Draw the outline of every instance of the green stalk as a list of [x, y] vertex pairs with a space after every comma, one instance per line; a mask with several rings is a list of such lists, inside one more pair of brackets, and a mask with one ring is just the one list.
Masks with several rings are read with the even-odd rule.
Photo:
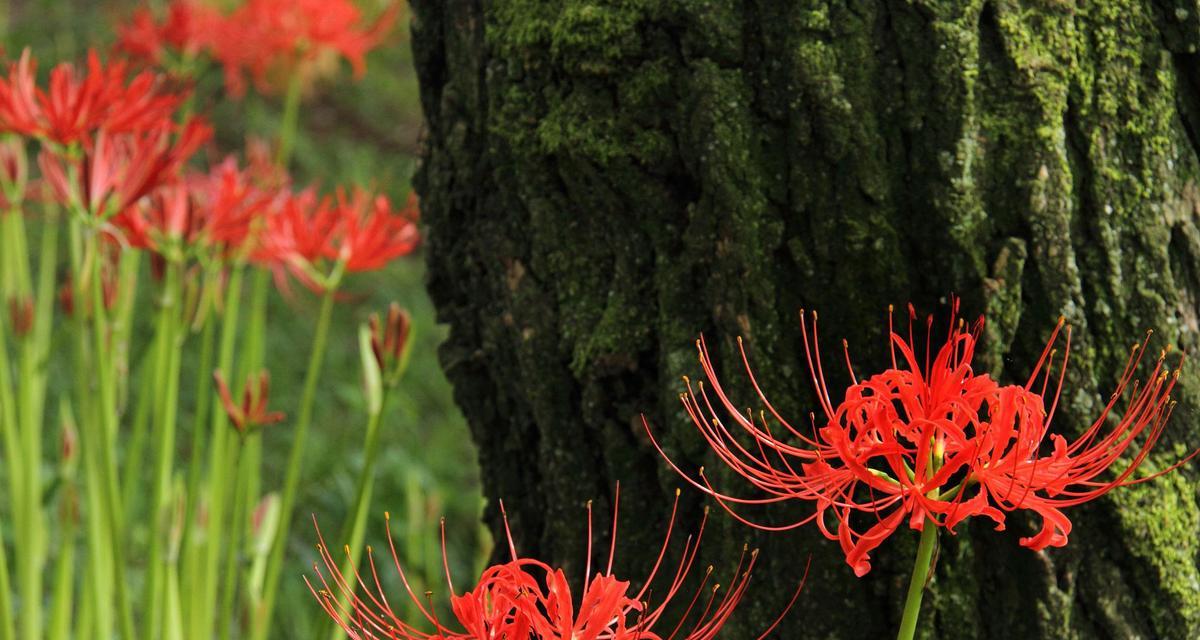
[[244, 454], [245, 444], [238, 439], [235, 445], [235, 451], [242, 450], [239, 460], [235, 482], [234, 495], [233, 525], [228, 530], [229, 534], [225, 544], [228, 548], [224, 572], [225, 577], [222, 602], [218, 619], [218, 627], [221, 640], [228, 640], [231, 636], [238, 588], [239, 562], [242, 545], [242, 537], [248, 518], [246, 487], [251, 469], [250, 458]]
[[[44, 393], [41, 359], [42, 343], [36, 338], [45, 337], [48, 318], [37, 318], [38, 332], [12, 336], [19, 348], [18, 369], [15, 385], [8, 373], [9, 363], [6, 342], [0, 334], [0, 349], [4, 350], [1, 366], [5, 366], [2, 399], [5, 404], [4, 435], [11, 464], [17, 456], [23, 460], [12, 469], [19, 480], [12, 485], [15, 527], [14, 537], [17, 547], [17, 580], [23, 606], [19, 620], [22, 637], [39, 637], [42, 626], [43, 570], [47, 550], [45, 517], [40, 498], [41, 476], [41, 404]], [[22, 304], [31, 298], [32, 290], [26, 233], [22, 211], [13, 209], [0, 215], [0, 247], [5, 253], [2, 297], [6, 312], [10, 303]]]
[[151, 602], [149, 613], [144, 620], [143, 637], [154, 638], [162, 627], [168, 589], [164, 583], [167, 566], [164, 543], [170, 522], [171, 509], [170, 498], [172, 463], [174, 457], [181, 354], [180, 344], [181, 324], [179, 303], [182, 290], [181, 265], [172, 262], [167, 264], [156, 329], [163, 351], [157, 362], [164, 368], [155, 374], [157, 390], [162, 399], [159, 413], [156, 417], [153, 438], [155, 445], [155, 468], [150, 515], [150, 533], [149, 574], [146, 593]]
[[[371, 412], [368, 418], [364, 448], [364, 462], [362, 470], [359, 474], [354, 505], [342, 527], [340, 541], [346, 541], [350, 549], [350, 556], [343, 562], [342, 575], [352, 575], [361, 558], [362, 546], [375, 478], [374, 467], [378, 455], [380, 427], [391, 386], [384, 386], [377, 410]], [[330, 635], [331, 640], [339, 640], [345, 637], [345, 630], [329, 621], [332, 628]], [[352, 582], [351, 587], [353, 591], [357, 585]]]
[[169, 510], [170, 523], [168, 535], [169, 539], [165, 559], [166, 577], [166, 586], [164, 624], [160, 637], [166, 640], [184, 640], [184, 628], [182, 602], [180, 591], [180, 554], [183, 537], [184, 514], [186, 507], [186, 498], [183, 494], [184, 488], [182, 478], [176, 477], [172, 484]]
[[15, 640], [15, 630], [14, 621], [12, 617], [11, 584], [7, 558], [7, 551], [2, 543], [4, 530], [0, 527], [0, 640]]
[[[25, 546], [26, 496], [24, 485], [26, 475], [25, 466], [21, 449], [21, 436], [18, 429], [16, 408], [13, 399], [13, 392], [4, 318], [0, 316], [0, 432], [9, 480], [14, 521], [14, 546], [19, 556]], [[0, 607], [3, 611], [0, 626], [9, 639], [14, 636], [12, 610], [6, 552], [0, 536], [0, 581]], [[24, 575], [17, 575], [23, 587]]]
[[900, 628], [897, 636], [898, 640], [913, 640], [915, 633], [923, 594], [930, 570], [933, 554], [937, 539], [937, 526], [926, 518], [922, 531], [913, 571], [908, 590]]
[[71, 503], [77, 500], [73, 478], [69, 478], [63, 493], [63, 499], [66, 505], [61, 514], [59, 549], [56, 564], [50, 625], [47, 637], [51, 640], [67, 640], [70, 636], [69, 624], [72, 618], [76, 523]]
[[183, 625], [181, 607], [181, 600], [179, 582], [179, 570], [177, 562], [171, 562], [167, 568], [167, 594], [166, 598], [167, 618], [163, 636], [164, 640], [183, 640]]
[[97, 637], [93, 626], [95, 622], [93, 611], [94, 604], [91, 598], [84, 597], [80, 601], [78, 616], [74, 622], [75, 624], [74, 633], [72, 637], [80, 638]]
[[[192, 590], [189, 625], [191, 638], [212, 638], [217, 603], [218, 571], [221, 550], [220, 534], [224, 527], [226, 486], [232, 470], [228, 458], [229, 425], [227, 416], [219, 405], [219, 399], [210, 391], [207, 397], [212, 398], [210, 445], [207, 533], [204, 544], [196, 550], [192, 577], [188, 581]], [[216, 367], [227, 375], [232, 370], [239, 327], [239, 318], [244, 280], [245, 268], [239, 264], [234, 270], [229, 281]]]
[[289, 80], [279, 134], [276, 162], [278, 166], [286, 168], [290, 158], [298, 126], [298, 121], [301, 92], [301, 75], [295, 72]]
[[145, 450], [149, 441], [151, 419], [157, 395], [154, 391], [156, 379], [152, 359], [156, 358], [160, 350], [157, 337], [149, 352], [143, 355], [142, 362], [139, 368], [138, 397], [133, 416], [131, 432], [125, 456], [125, 467], [126, 475], [122, 494], [127, 518], [135, 522], [141, 513], [143, 469]]
[[261, 605], [256, 613], [253, 639], [265, 640], [272, 616], [274, 603], [278, 589], [284, 555], [305, 453], [307, 433], [311, 420], [315, 394], [323, 362], [336, 292], [336, 284], [340, 279], [342, 265], [339, 264], [323, 297], [304, 385], [298, 418], [292, 440], [281, 503], [279, 524], [268, 561], [265, 586]]
[[74, 276], [74, 290], [75, 312], [72, 326], [75, 339], [74, 369], [76, 374], [74, 389], [78, 395], [76, 403], [85, 419], [80, 425], [79, 436], [80, 449], [84, 464], [85, 491], [86, 535], [88, 551], [88, 565], [85, 584], [85, 596], [80, 626], [96, 637], [110, 637], [113, 630], [111, 590], [111, 553], [110, 532], [105, 519], [106, 502], [103, 489], [104, 484], [99, 450], [105, 445], [95, 440], [101, 435], [93, 419], [95, 400], [88, 372], [91, 366], [86, 323], [83, 317], [82, 293], [83, 243], [79, 221], [73, 217], [69, 223], [69, 240], [71, 272]]
[[[133, 638], [133, 619], [128, 597], [125, 574], [122, 508], [119, 502], [119, 474], [113, 453], [116, 444], [117, 426], [116, 388], [112, 369], [113, 361], [107, 348], [108, 326], [105, 315], [99, 236], [94, 234], [89, 239], [91, 253], [90, 270], [92, 302], [93, 352], [95, 359], [92, 370], [95, 374], [100, 398], [99, 411], [93, 410], [95, 434], [100, 441], [90, 440], [99, 453], [104, 487], [104, 514], [109, 531], [112, 561], [112, 582], [122, 637]], [[80, 273], [78, 288], [82, 287], [84, 279]], [[80, 289], [77, 300], [81, 302], [83, 293]]]
[[[19, 428], [23, 442], [24, 469], [26, 476], [22, 485], [26, 493], [24, 500], [25, 513], [24, 536], [25, 547], [18, 558], [23, 607], [21, 626], [23, 637], [39, 637], [42, 631], [43, 574], [48, 548], [46, 518], [41, 499], [41, 468], [43, 445], [42, 439], [46, 374], [45, 363], [49, 348], [50, 308], [46, 299], [40, 299], [38, 305], [35, 324], [22, 340], [19, 370]], [[29, 296], [31, 285], [27, 262], [25, 232], [20, 215], [12, 215], [13, 243], [22, 253], [14, 257], [21, 265], [15, 295], [22, 298]], [[56, 256], [57, 227], [52, 222], [43, 235], [42, 254], [39, 264], [39, 296], [50, 297], [47, 277], [53, 276], [53, 261]]]
[[210, 316], [205, 319], [201, 332], [200, 353], [200, 363], [195, 373], [196, 385], [194, 396], [194, 415], [189, 465], [186, 488], [185, 522], [181, 547], [187, 550], [195, 513], [199, 505], [198, 498], [202, 467], [201, 461], [205, 442], [206, 426], [209, 420], [210, 396], [213, 385], [211, 376], [213, 353], [215, 347], [216, 321]]

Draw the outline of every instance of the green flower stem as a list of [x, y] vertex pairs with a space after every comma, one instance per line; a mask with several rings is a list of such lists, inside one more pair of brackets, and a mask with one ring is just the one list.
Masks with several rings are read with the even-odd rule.
[[181, 549], [189, 549], [192, 527], [195, 521], [195, 513], [199, 506], [198, 499], [202, 468], [201, 460], [204, 452], [206, 427], [208, 423], [213, 383], [211, 375], [213, 355], [216, 338], [216, 323], [212, 317], [207, 317], [201, 330], [199, 366], [195, 370], [194, 414], [193, 418], [189, 468], [187, 477], [185, 498], [186, 502]]
[[161, 637], [165, 640], [183, 640], [182, 602], [180, 592], [178, 563], [173, 561], [167, 565], [167, 592], [166, 597], [167, 617], [164, 631]]
[[[8, 552], [0, 543], [0, 640], [13, 640], [17, 633], [12, 621], [12, 582], [8, 573]], [[8, 420], [0, 416], [0, 423], [4, 423], [5, 438], [5, 452], [14, 450], [8, 442]], [[4, 340], [4, 321], [0, 320], [0, 351], [5, 351]], [[0, 402], [7, 406], [6, 394], [0, 389]], [[5, 460], [12, 462], [15, 456], [11, 455], [5, 455]], [[11, 485], [13, 494], [19, 490], [18, 486]], [[13, 511], [17, 511], [17, 502], [13, 500]], [[0, 540], [4, 539], [4, 530], [0, 529]], [[8, 365], [0, 360], [0, 368]], [[0, 383], [1, 388], [7, 385]]]
[[171, 525], [172, 508], [171, 491], [172, 470], [175, 451], [183, 330], [181, 314], [182, 278], [182, 265], [169, 261], [166, 268], [159, 305], [156, 332], [161, 350], [156, 362], [155, 393], [162, 399], [154, 423], [152, 438], [154, 445], [154, 469], [151, 508], [149, 515], [149, 540], [150, 544], [147, 591], [151, 604], [148, 615], [144, 618], [143, 637], [150, 638], [158, 636], [163, 624], [169, 588], [165, 583], [167, 571], [166, 538]]
[[[234, 469], [229, 458], [231, 426], [218, 398], [211, 392], [207, 395], [212, 399], [210, 443], [207, 532], [205, 545], [200, 549], [195, 578], [189, 581], [193, 589], [192, 617], [189, 621], [192, 638], [212, 638], [215, 627], [219, 568], [222, 549], [220, 538], [225, 523], [226, 487]], [[235, 351], [240, 324], [241, 301], [244, 287], [245, 267], [238, 264], [231, 275], [227, 293], [216, 367], [228, 377], [233, 370]], [[254, 285], [256, 293], [260, 282], [269, 278], [269, 273], [258, 271]]]
[[74, 575], [75, 571], [75, 553], [76, 517], [74, 504], [77, 499], [74, 477], [69, 477], [63, 490], [63, 507], [60, 511], [58, 556], [56, 563], [50, 624], [47, 636], [50, 640], [66, 640], [71, 637], [70, 624], [72, 617]]
[[132, 418], [132, 427], [125, 453], [125, 472], [122, 501], [126, 511], [126, 517], [131, 521], [137, 521], [142, 506], [143, 480], [142, 472], [145, 450], [148, 444], [151, 418], [153, 413], [155, 380], [152, 364], [152, 359], [157, 357], [159, 350], [157, 340], [143, 357], [138, 370], [138, 395]]
[[[32, 462], [24, 459], [22, 447], [24, 440], [19, 424], [7, 345], [7, 309], [0, 317], [0, 439], [3, 443], [3, 451], [7, 469], [13, 511], [14, 537], [18, 556], [25, 550], [27, 534], [27, 493], [24, 487], [26, 479], [26, 464]], [[5, 549], [0, 544], [0, 602], [0, 606], [4, 611], [0, 616], [0, 633], [11, 639], [14, 635], [10, 589], [10, 580]], [[11, 245], [7, 224], [0, 232], [5, 250]], [[20, 562], [18, 568], [18, 581], [23, 593], [25, 589], [23, 572]]]
[[246, 494], [246, 489], [253, 466], [253, 461], [246, 453], [245, 442], [240, 438], [234, 441], [235, 452], [232, 458], [238, 461], [234, 492], [233, 526], [228, 529], [227, 539], [223, 542], [227, 548], [224, 577], [223, 597], [217, 620], [221, 640], [228, 640], [231, 636], [238, 588], [239, 566], [243, 543], [242, 535], [245, 530], [249, 511], [247, 504], [249, 498]]
[[[23, 604], [22, 629], [23, 637], [36, 637], [42, 633], [42, 616], [43, 576], [48, 550], [46, 513], [42, 505], [41, 461], [43, 457], [44, 407], [47, 380], [46, 363], [49, 355], [54, 277], [57, 258], [57, 224], [44, 225], [38, 268], [37, 297], [31, 329], [21, 342], [18, 385], [20, 430], [23, 439], [26, 464], [22, 465], [25, 476], [22, 486], [27, 493], [25, 498], [26, 518], [26, 547], [18, 558], [22, 574]], [[29, 296], [31, 285], [24, 227], [19, 216], [11, 216], [16, 223], [13, 227], [14, 245], [21, 252], [16, 258], [22, 269], [18, 276], [16, 295], [23, 298]], [[32, 603], [25, 598], [36, 598]]]
[[[95, 374], [100, 398], [99, 407], [93, 407], [95, 432], [91, 444], [98, 449], [103, 477], [104, 507], [111, 546], [112, 568], [112, 584], [122, 636], [132, 639], [134, 626], [125, 577], [123, 512], [119, 500], [119, 474], [114, 453], [117, 442], [117, 411], [114, 360], [108, 344], [109, 331], [105, 312], [100, 247], [101, 240], [97, 234], [92, 234], [89, 240], [90, 261], [85, 258], [84, 265], [91, 267], [86, 278], [81, 273], [77, 280], [77, 289], [81, 289], [85, 280], [89, 280], [92, 299], [93, 354], [94, 358], [92, 370]], [[79, 305], [76, 312], [82, 315], [83, 290], [78, 290], [77, 301]]]
[[286, 168], [290, 159], [298, 126], [299, 112], [302, 84], [300, 73], [294, 73], [289, 80], [284, 106], [279, 133], [276, 161], [277, 166]]
[[[380, 427], [390, 393], [391, 385], [384, 386], [377, 411], [373, 411], [368, 418], [364, 448], [364, 462], [362, 470], [359, 474], [354, 505], [342, 527], [339, 540], [349, 545], [350, 555], [343, 563], [342, 575], [351, 575], [361, 558], [362, 544], [365, 533], [375, 476], [374, 467], [378, 455]], [[330, 635], [331, 640], [339, 640], [345, 637], [345, 631], [339, 626], [333, 624]], [[352, 580], [351, 589], [357, 586]], [[352, 592], [349, 597], [354, 597]]]
[[85, 597], [80, 600], [77, 617], [74, 621], [74, 633], [72, 637], [81, 638], [95, 637], [96, 634], [94, 630], [95, 618], [93, 614], [93, 601], [90, 597]]
[[[17, 579], [23, 607], [19, 619], [22, 637], [39, 637], [42, 629], [43, 568], [47, 552], [46, 534], [47, 524], [40, 494], [41, 481], [42, 411], [41, 405], [44, 394], [44, 380], [41, 354], [47, 331], [45, 318], [38, 318], [38, 333], [12, 334], [13, 340], [19, 348], [18, 373], [15, 383], [5, 371], [4, 393], [6, 405], [16, 404], [15, 412], [6, 406], [5, 439], [9, 441], [10, 460], [19, 457], [24, 461], [15, 465], [15, 475], [20, 479], [13, 486], [14, 517], [16, 528], [14, 532], [19, 551], [17, 555]], [[32, 290], [24, 216], [20, 210], [13, 209], [0, 215], [0, 250], [5, 251], [3, 294], [4, 311], [7, 315], [9, 303], [23, 304], [31, 299]], [[0, 335], [0, 348], [5, 350], [3, 366], [9, 367], [6, 342]]]
[[261, 605], [256, 613], [253, 637], [257, 640], [265, 640], [272, 616], [280, 579], [283, 559], [287, 545], [289, 531], [305, 453], [307, 433], [311, 420], [317, 385], [320, 377], [336, 293], [336, 286], [340, 279], [343, 265], [339, 264], [323, 296], [306, 375], [298, 418], [293, 435], [282, 495], [278, 527], [272, 546], [267, 566], [266, 579]]
[[85, 420], [80, 424], [79, 437], [80, 450], [84, 465], [87, 556], [88, 562], [85, 584], [85, 596], [82, 607], [80, 627], [94, 636], [110, 637], [113, 629], [112, 594], [112, 564], [110, 531], [105, 516], [106, 502], [104, 489], [105, 485], [100, 450], [104, 448], [94, 418], [95, 395], [92, 390], [89, 372], [92, 362], [82, 304], [83, 237], [78, 219], [72, 218], [69, 223], [70, 266], [74, 284], [73, 296], [76, 308], [72, 324], [74, 339], [74, 359], [76, 404]]
[[0, 293], [4, 293], [6, 297], [28, 293], [30, 286], [30, 277], [23, 212], [18, 208], [12, 208], [5, 212], [0, 212], [0, 232], [3, 236], [0, 246], [6, 253], [5, 260], [0, 266], [6, 271], [0, 283]]
[[924, 590], [930, 572], [933, 554], [937, 539], [937, 527], [931, 522], [926, 519], [922, 531], [913, 571], [908, 590], [901, 624], [897, 638], [901, 640], [910, 640], [914, 638]]

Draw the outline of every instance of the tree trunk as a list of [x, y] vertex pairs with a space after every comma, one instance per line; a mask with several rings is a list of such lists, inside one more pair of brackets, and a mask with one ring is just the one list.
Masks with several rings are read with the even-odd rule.
[[[750, 406], [752, 397], [736, 355], [736, 336], [744, 336], [766, 394], [799, 423], [813, 406], [796, 315], [799, 308], [817, 309], [828, 344], [847, 337], [861, 372], [885, 366], [887, 304], [943, 313], [948, 295], [959, 294], [966, 314], [985, 313], [989, 322], [977, 368], [1008, 382], [1024, 382], [1060, 313], [1076, 327], [1059, 430], [1079, 432], [1106, 402], [1132, 343], [1154, 327], [1154, 346], [1196, 347], [1200, 314], [1200, 139], [1200, 13], [1195, 3], [1115, 1], [726, 2], [693, 0], [413, 0], [413, 39], [427, 124], [425, 159], [417, 183], [428, 228], [429, 288], [451, 333], [440, 355], [478, 444], [486, 495], [504, 499], [520, 550], [583, 570], [585, 501], [596, 498], [598, 533], [617, 480], [622, 482], [618, 565], [627, 577], [644, 573], [657, 551], [678, 478], [650, 447], [638, 417], [644, 411], [671, 454], [688, 470], [705, 464], [726, 488], [743, 489], [718, 466], [679, 406], [680, 377], [700, 375], [693, 340], [703, 332], [734, 396]], [[1017, 545], [1034, 521], [1013, 516], [1005, 533], [977, 521], [944, 538], [921, 622], [929, 637], [1197, 637], [1200, 633], [1200, 519], [1193, 470], [1127, 489], [1068, 514], [1076, 524], [1066, 548], [1037, 554]], [[896, 629], [918, 534], [903, 527], [876, 552], [873, 572], [855, 579], [838, 547], [811, 528], [761, 535], [714, 511], [707, 527], [702, 560], [728, 575], [744, 542], [763, 547], [762, 563], [726, 638], [753, 638], [782, 608], [812, 554], [808, 585], [777, 637], [886, 638]], [[1152, 464], [1161, 466], [1200, 442], [1195, 413], [1200, 382], [1193, 363], [1181, 379], [1180, 403]], [[685, 486], [680, 527], [693, 530], [705, 498]], [[781, 523], [804, 510], [761, 513]], [[494, 501], [485, 517], [502, 532]]]

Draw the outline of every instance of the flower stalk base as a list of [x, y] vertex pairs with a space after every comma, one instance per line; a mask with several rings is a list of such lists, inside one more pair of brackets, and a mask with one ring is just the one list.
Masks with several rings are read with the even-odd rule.
[[932, 564], [933, 552], [937, 542], [937, 527], [926, 521], [922, 530], [913, 571], [908, 590], [899, 632], [897, 636], [898, 640], [910, 640], [914, 637], [924, 591]]

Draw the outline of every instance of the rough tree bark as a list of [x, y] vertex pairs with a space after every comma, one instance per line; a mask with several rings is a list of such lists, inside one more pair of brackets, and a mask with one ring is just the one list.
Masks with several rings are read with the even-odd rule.
[[[1157, 343], [1195, 349], [1200, 315], [1200, 9], [1195, 2], [1117, 0], [808, 2], [688, 0], [413, 0], [413, 40], [428, 128], [424, 164], [417, 181], [429, 234], [430, 290], [451, 333], [441, 356], [479, 447], [486, 494], [505, 501], [522, 549], [582, 570], [584, 502], [595, 497], [601, 515], [617, 480], [623, 481], [620, 562], [632, 577], [652, 559], [674, 489], [682, 484], [648, 446], [637, 416], [645, 411], [674, 455], [692, 468], [712, 461], [677, 404], [681, 376], [699, 374], [692, 340], [703, 331], [739, 397], [752, 403], [736, 362], [734, 337], [745, 336], [767, 392], [801, 422], [812, 404], [799, 345], [798, 308], [819, 309], [827, 342], [848, 337], [862, 371], [883, 365], [885, 305], [913, 301], [922, 311], [943, 311], [947, 293], [960, 294], [967, 313], [986, 313], [989, 320], [981, 366], [1006, 382], [1023, 381], [1056, 318], [1064, 313], [1076, 330], [1061, 430], [1085, 426], [1106, 398], [1131, 344], [1154, 326]], [[1200, 522], [1194, 470], [1121, 492], [1071, 514], [1076, 525], [1068, 548], [1037, 554], [1016, 545], [1034, 523], [1014, 517], [1005, 533], [979, 521], [944, 539], [923, 617], [930, 637], [1200, 637]], [[751, 638], [783, 605], [811, 552], [809, 584], [779, 637], [860, 638], [893, 634], [917, 538], [904, 528], [879, 550], [870, 576], [856, 580], [837, 548], [811, 529], [765, 536], [715, 516], [705, 537], [705, 556], [728, 573], [744, 541], [763, 546], [763, 563], [729, 638]], [[1196, 409], [1200, 380], [1194, 363], [1183, 376], [1180, 404], [1156, 465], [1200, 443]], [[703, 497], [684, 490], [684, 529], [695, 525]]]

